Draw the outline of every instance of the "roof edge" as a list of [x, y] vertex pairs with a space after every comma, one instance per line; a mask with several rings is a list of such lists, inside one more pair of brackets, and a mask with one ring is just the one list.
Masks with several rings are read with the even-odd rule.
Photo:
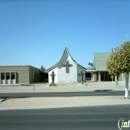
[[58, 62], [54, 65], [51, 67], [47, 69], [47, 72], [51, 71], [52, 69], [56, 68], [59, 63], [60, 61], [61, 62], [65, 53], [66, 50], [67, 52], [68, 53], [75, 64], [80, 66], [86, 69], [86, 68], [77, 63], [72, 57], [67, 47], [64, 49], [64, 51], [60, 60], [59, 61], [59, 62]]
[[4, 65], [6, 66], [3, 65], [1, 66], [0, 67], [31, 67], [41, 70], [39, 68], [29, 65]]

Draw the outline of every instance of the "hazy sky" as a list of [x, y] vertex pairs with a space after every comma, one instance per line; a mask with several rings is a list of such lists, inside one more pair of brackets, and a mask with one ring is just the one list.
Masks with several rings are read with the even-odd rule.
[[129, 34], [128, 41], [130, 38], [130, 0], [0, 0], [0, 65], [31, 65], [35, 67], [40, 68], [42, 64], [46, 69], [57, 63], [60, 59], [66, 46], [65, 44], [67, 40], [68, 42], [67, 46], [73, 58], [80, 64], [85, 67], [88, 67], [88, 62], [93, 62], [93, 58], [94, 52], [111, 52], [112, 48], [119, 46], [126, 41], [126, 34]]

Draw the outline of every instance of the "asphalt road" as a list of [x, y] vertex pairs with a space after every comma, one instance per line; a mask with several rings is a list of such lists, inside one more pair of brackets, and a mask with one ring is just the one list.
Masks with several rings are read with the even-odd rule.
[[24, 92], [18, 93], [20, 92], [16, 93], [0, 93], [0, 98], [17, 98], [32, 97], [66, 97], [81, 96], [114, 96], [123, 95], [126, 93], [123, 91], [119, 91], [103, 90], [95, 90], [97, 91], [90, 92], [86, 91], [85, 93], [85, 91], [81, 92], [33, 92], [35, 93], [29, 92]]
[[126, 122], [130, 119], [130, 105], [117, 105], [113, 106], [105, 106], [89, 107], [85, 107], [67, 108], [49, 109], [29, 110], [16, 110], [0, 111], [0, 129], [3, 130], [118, 130], [117, 124], [119, 119], [123, 117]]

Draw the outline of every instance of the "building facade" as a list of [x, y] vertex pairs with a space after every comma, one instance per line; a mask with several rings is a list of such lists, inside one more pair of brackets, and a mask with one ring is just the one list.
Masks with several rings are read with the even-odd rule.
[[[59, 62], [53, 66], [51, 67], [47, 70], [48, 74], [49, 83], [53, 82], [52, 81], [52, 72], [54, 72], [54, 75], [55, 83], [64, 82], [81, 82], [81, 75], [84, 83], [85, 81], [86, 83], [86, 78], [85, 76], [86, 72], [86, 68], [78, 64], [71, 56], [69, 52], [68, 48], [65, 48], [64, 52]], [[81, 74], [82, 72], [82, 76]]]
[[72, 57], [69, 51], [66, 47], [61, 58], [59, 62], [51, 67], [47, 70], [47, 73], [42, 73], [39, 69], [29, 65], [25, 66], [0, 66], [0, 84], [26, 84], [42, 82], [47, 82], [51, 83], [52, 81], [52, 74], [53, 72], [54, 76], [55, 83], [64, 82], [82, 82], [80, 81], [86, 82], [86, 80], [93, 81], [113, 81], [117, 79], [124, 82], [125, 78], [125, 76], [123, 73], [117, 76], [112, 79], [110, 75], [108, 74], [107, 67], [106, 63], [109, 58], [110, 54], [111, 53], [94, 53], [93, 66], [91, 69], [87, 69], [76, 62]]
[[30, 66], [0, 66], [0, 84], [15, 84], [26, 83], [30, 84], [28, 83], [33, 83], [40, 82], [40, 70], [37, 68]]
[[93, 66], [91, 70], [86, 70], [86, 73], [90, 73], [91, 77], [90, 80], [93, 81], [100, 81], [98, 82], [103, 81], [111, 81], [115, 79], [111, 79], [111, 77], [108, 73], [107, 67], [106, 63], [109, 58], [110, 54], [111, 53], [94, 53]]

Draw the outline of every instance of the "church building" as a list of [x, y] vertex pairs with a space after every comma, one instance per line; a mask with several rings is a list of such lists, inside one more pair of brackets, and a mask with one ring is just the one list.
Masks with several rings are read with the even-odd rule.
[[54, 83], [58, 83], [63, 82], [67, 83], [68, 82], [82, 82], [95, 81], [93, 82], [99, 81], [97, 82], [104, 81], [113, 81], [117, 79], [120, 81], [124, 81], [125, 79], [124, 74], [122, 73], [114, 78], [112, 79], [108, 72], [106, 63], [109, 58], [110, 54], [111, 53], [94, 53], [93, 66], [89, 69], [90, 68], [86, 68], [76, 62], [72, 57], [67, 47], [65, 49], [61, 58], [58, 63], [57, 63], [48, 69], [44, 73], [39, 69], [35, 67], [29, 65], [21, 66], [0, 66], [0, 84], [26, 84], [43, 82], [47, 82], [52, 83], [54, 80]]
[[54, 65], [47, 70], [48, 74], [48, 79], [50, 84], [52, 81], [52, 73], [54, 73], [54, 81], [55, 83], [64, 82], [81, 82], [81, 77], [83, 78], [83, 82], [86, 82], [86, 68], [77, 63], [72, 57], [69, 52], [68, 48], [65, 48], [64, 52], [59, 62]]
[[91, 77], [90, 80], [93, 81], [100, 81], [98, 82], [103, 81], [112, 81], [111, 77], [108, 73], [107, 67], [107, 63], [106, 65], [108, 58], [109, 60], [110, 53], [106, 52], [107, 53], [103, 52], [104, 53], [100, 52], [98, 53], [94, 53], [93, 66], [94, 67], [90, 70], [88, 69], [87, 68], [86, 73], [90, 73]]

